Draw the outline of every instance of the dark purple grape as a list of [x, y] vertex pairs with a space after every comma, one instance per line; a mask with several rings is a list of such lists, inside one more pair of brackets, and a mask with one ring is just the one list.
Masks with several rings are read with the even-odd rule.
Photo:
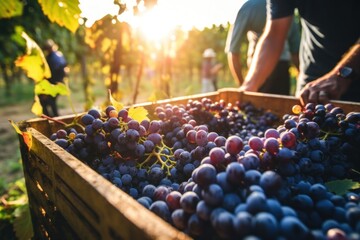
[[248, 142], [248, 143], [251, 149], [255, 150], [256, 151], [262, 151], [263, 147], [264, 149], [264, 144], [261, 138], [256, 136], [251, 136]]
[[84, 114], [81, 118], [81, 122], [85, 125], [90, 125], [93, 121], [95, 119], [92, 115], [88, 114]]
[[210, 164], [203, 164], [201, 165], [193, 171], [192, 177], [194, 182], [198, 184], [198, 185], [202, 187], [206, 187], [210, 185], [211, 184], [216, 182], [216, 178], [217, 172], [214, 166]]
[[183, 209], [177, 209], [172, 212], [171, 217], [172, 222], [177, 229], [181, 230], [185, 230], [187, 227], [187, 225], [188, 219], [190, 215], [186, 213], [185, 212]]
[[269, 170], [263, 173], [260, 178], [259, 185], [263, 188], [266, 193], [271, 194], [275, 193], [281, 188], [282, 184], [282, 180], [280, 175], [273, 171]]
[[195, 137], [195, 141], [198, 146], [204, 146], [206, 145], [208, 141], [207, 136], [208, 132], [202, 129], [201, 129], [197, 131], [196, 132]]
[[164, 201], [162, 201], [158, 200], [160, 201], [155, 201], [150, 205], [149, 210], [153, 212], [164, 220], [168, 222], [169, 222], [171, 214], [171, 213], [167, 205]]
[[213, 207], [216, 207], [221, 205], [223, 200], [224, 194], [222, 188], [217, 184], [210, 184], [209, 186], [203, 189], [202, 193], [202, 197], [205, 202], [209, 205]]
[[275, 155], [279, 150], [279, 143], [277, 139], [272, 137], [270, 137], [266, 139], [264, 143], [264, 148], [265, 146], [266, 151], [273, 155]]
[[181, 196], [180, 200], [180, 204], [183, 210], [187, 213], [191, 214], [196, 212], [196, 207], [197, 205], [200, 200], [199, 196], [195, 193], [191, 191], [187, 191]]
[[56, 137], [59, 139], [66, 139], [67, 138], [67, 134], [66, 130], [62, 129], [58, 130], [56, 133]]
[[239, 154], [240, 152], [243, 148], [243, 141], [240, 137], [236, 136], [232, 136], [228, 137], [225, 143], [225, 148], [227, 152], [233, 155]]
[[242, 182], [243, 184], [245, 173], [245, 169], [243, 165], [243, 164], [237, 162], [233, 162], [229, 164], [228, 164], [226, 168], [226, 177], [227, 181], [235, 186], [241, 186]]
[[180, 203], [180, 199], [182, 195], [180, 192], [176, 191], [172, 191], [166, 196], [165, 200], [170, 210], [173, 211], [177, 209], [181, 208]]

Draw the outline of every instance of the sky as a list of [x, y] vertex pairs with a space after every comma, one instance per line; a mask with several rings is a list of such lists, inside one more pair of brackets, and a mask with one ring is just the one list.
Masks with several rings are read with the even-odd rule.
[[[229, 22], [233, 22], [240, 6], [244, 0], [158, 0], [158, 3], [156, 11], [152, 16], [150, 21], [155, 21], [160, 26], [164, 28], [168, 28], [176, 26], [182, 26], [185, 30], [194, 27], [201, 29], [207, 26], [216, 25]], [[113, 0], [80, 0], [80, 7], [82, 10], [82, 15], [88, 18], [88, 23], [91, 24], [96, 20], [108, 13], [115, 15], [117, 12], [118, 8], [113, 6]], [[121, 2], [129, 2], [128, 6], [133, 6], [134, 0], [124, 0]], [[119, 19], [122, 20], [121, 17], [125, 18], [130, 15], [130, 11], [126, 14], [122, 14]]]

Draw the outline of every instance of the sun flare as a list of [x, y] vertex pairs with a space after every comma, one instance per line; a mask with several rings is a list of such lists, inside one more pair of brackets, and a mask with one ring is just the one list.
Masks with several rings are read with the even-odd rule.
[[158, 7], [154, 7], [154, 8], [144, 13], [136, 19], [134, 26], [136, 30], [138, 30], [144, 37], [146, 39], [150, 41], [159, 42], [165, 39], [171, 38], [172, 33], [176, 27], [176, 23], [172, 21], [167, 11]]

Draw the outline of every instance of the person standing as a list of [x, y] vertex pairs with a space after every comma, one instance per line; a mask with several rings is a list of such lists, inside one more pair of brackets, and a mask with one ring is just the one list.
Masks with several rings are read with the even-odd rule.
[[360, 0], [349, 0], [344, 3], [338, 0], [331, 1], [323, 0], [305, 0], [299, 1], [277, 0], [268, 0], [268, 19], [264, 33], [260, 39], [253, 63], [240, 89], [246, 91], [258, 91], [265, 80], [265, 76], [273, 69], [279, 56], [294, 14], [294, 9], [298, 10], [301, 22], [302, 32], [300, 50], [300, 64], [297, 91], [297, 95], [304, 106], [307, 102], [324, 103], [331, 99], [337, 99], [349, 101], [360, 101]]
[[217, 84], [217, 75], [219, 71], [222, 67], [222, 64], [216, 62], [216, 55], [215, 51], [211, 48], [207, 48], [203, 53], [203, 59], [201, 71], [201, 77], [202, 93], [216, 91], [218, 87]]
[[[51, 72], [51, 78], [47, 79], [50, 83], [55, 85], [59, 83], [63, 83], [65, 77], [67, 73], [67, 62], [65, 58], [62, 53], [58, 49], [58, 47], [52, 39], [48, 39], [45, 43], [43, 48], [46, 58], [48, 64]], [[40, 94], [39, 97], [41, 105], [43, 109], [43, 113], [48, 116], [53, 117], [59, 116], [57, 102], [58, 95], [54, 97], [54, 96], [44, 94]]]
[[[241, 45], [247, 39], [248, 43], [247, 60], [247, 66], [249, 67], [252, 61], [256, 46], [265, 26], [266, 20], [266, 0], [246, 0], [239, 10], [235, 21], [231, 27], [227, 37], [225, 51], [228, 56], [228, 64], [233, 77], [240, 86], [243, 82], [242, 67], [240, 51]], [[290, 77], [289, 68], [292, 63], [297, 69], [299, 62], [298, 57], [300, 41], [300, 31], [298, 22], [293, 21], [279, 60], [271, 74], [264, 76], [266, 80], [259, 89], [260, 92], [276, 94], [290, 95]]]

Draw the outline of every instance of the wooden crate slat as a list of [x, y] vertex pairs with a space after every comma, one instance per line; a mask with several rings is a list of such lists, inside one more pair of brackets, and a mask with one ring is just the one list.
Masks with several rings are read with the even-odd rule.
[[[92, 210], [99, 215], [100, 220], [101, 230], [105, 229], [103, 234], [116, 233], [125, 239], [130, 239], [141, 238], [152, 239], [159, 235], [164, 236], [164, 239], [170, 239], [176, 236], [180, 239], [189, 239], [184, 233], [180, 233], [167, 223], [154, 214], [147, 210], [128, 195], [114, 186], [107, 180], [52, 142], [46, 137], [34, 129], [30, 128], [29, 131], [37, 140], [39, 145], [34, 150], [39, 157], [48, 157], [48, 162], [52, 162], [53, 172], [56, 168], [56, 175], [69, 186], [71, 186], [72, 191], [77, 193], [82, 197], [82, 201], [86, 202]], [[68, 205], [63, 205], [65, 199], [56, 199], [60, 196], [57, 193], [54, 202], [65, 218], [71, 218], [73, 213], [70, 209], [66, 209]], [[75, 198], [71, 198], [71, 194], [67, 194], [68, 198], [68, 202], [75, 206], [79, 203]], [[58, 186], [59, 180], [55, 185], [56, 192], [65, 189]], [[151, 222], [145, 221], [139, 221], [139, 219], [151, 219]], [[86, 219], [90, 223], [93, 221]], [[155, 229], [153, 223], [157, 226]], [[39, 147], [42, 142], [43, 146]], [[99, 207], [106, 206], [106, 208]]]

